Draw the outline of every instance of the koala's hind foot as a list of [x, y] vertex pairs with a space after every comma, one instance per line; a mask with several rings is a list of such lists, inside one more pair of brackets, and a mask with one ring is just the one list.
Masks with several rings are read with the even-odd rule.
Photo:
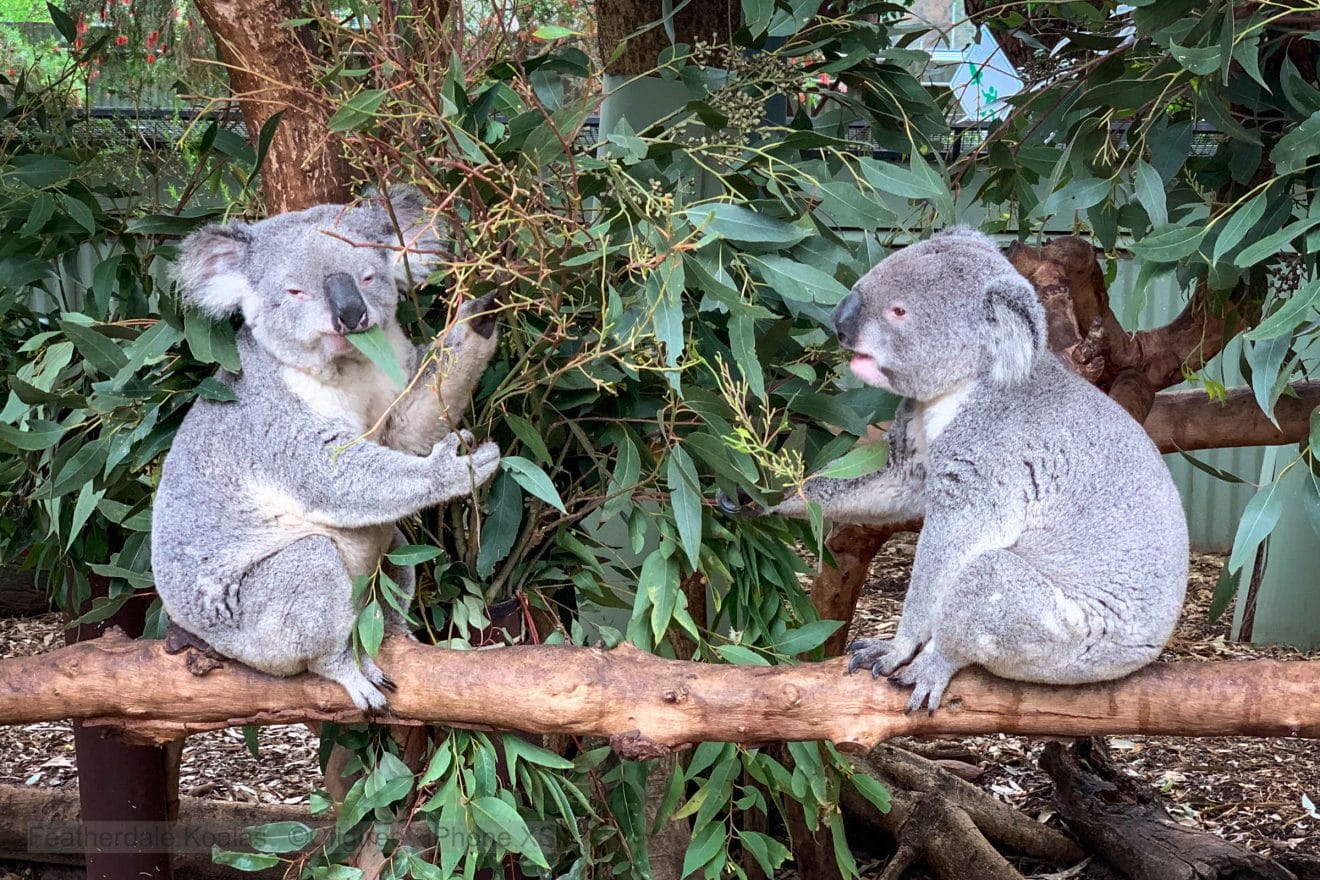
[[894, 685], [914, 687], [906, 708], [907, 713], [915, 712], [926, 705], [931, 715], [938, 708], [951, 677], [956, 673], [961, 666], [947, 658], [932, 640], [904, 668], [888, 678]]
[[353, 703], [361, 710], [368, 713], [380, 713], [386, 709], [387, 699], [382, 690], [392, 691], [396, 689], [395, 683], [368, 657], [361, 658], [361, 666], [349, 646], [338, 653], [325, 657], [318, 657], [308, 663], [308, 671], [337, 682], [344, 687]]

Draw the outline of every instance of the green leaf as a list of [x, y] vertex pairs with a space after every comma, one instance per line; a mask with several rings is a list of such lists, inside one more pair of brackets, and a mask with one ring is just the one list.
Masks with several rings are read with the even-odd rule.
[[1138, 160], [1135, 167], [1134, 180], [1136, 197], [1150, 219], [1153, 227], [1165, 226], [1168, 222], [1166, 195], [1163, 182], [1155, 168], [1143, 160]]
[[749, 30], [752, 37], [759, 37], [769, 27], [775, 8], [774, 0], [741, 0], [744, 24]]
[[1240, 521], [1227, 567], [1232, 571], [1236, 571], [1253, 558], [1257, 549], [1278, 523], [1282, 512], [1283, 496], [1278, 480], [1259, 488], [1247, 504]]
[[848, 289], [831, 276], [812, 266], [777, 255], [749, 256], [748, 260], [757, 266], [763, 279], [781, 296], [789, 300], [803, 302], [813, 302], [827, 306], [835, 305], [848, 295]]
[[565, 38], [573, 36], [581, 36], [581, 33], [562, 26], [554, 25], [542, 25], [534, 30], [532, 34], [533, 38], [544, 41], [551, 41]]
[[517, 736], [506, 736], [501, 738], [505, 749], [509, 776], [514, 779], [517, 762], [520, 759], [530, 764], [560, 770], [572, 770], [574, 766], [573, 762], [554, 752], [531, 743]]
[[[448, 740], [443, 740], [437, 744], [425, 770], [419, 779], [417, 784], [420, 788], [431, 784], [446, 774], [453, 761], [454, 752], [450, 745]], [[517, 737], [510, 737], [511, 740]]]
[[553, 460], [537, 428], [526, 419], [516, 415], [511, 414], [505, 417], [505, 422], [533, 456], [543, 464], [549, 465]]
[[785, 632], [776, 643], [776, 650], [780, 653], [791, 656], [808, 652], [820, 646], [844, 624], [839, 620], [821, 620], [811, 622]]
[[[932, 177], [920, 174], [892, 163], [869, 159], [863, 159], [858, 163], [863, 175], [872, 186], [880, 192], [915, 200], [940, 200], [947, 192], [947, 186], [937, 186]], [[915, 161], [926, 162], [918, 157]]]
[[222, 382], [217, 377], [207, 377], [196, 386], [195, 390], [199, 397], [216, 402], [236, 402], [238, 397], [231, 387]]
[[1310, 159], [1320, 153], [1320, 109], [1310, 115], [1306, 120], [1283, 135], [1270, 152], [1270, 161], [1275, 165], [1275, 173], [1279, 175], [1295, 174], [1303, 170]]
[[486, 506], [489, 513], [483, 523], [480, 535], [480, 543], [475, 564], [478, 577], [487, 578], [493, 573], [497, 565], [507, 557], [516, 542], [523, 522], [524, 508], [522, 492], [517, 481], [506, 472], [500, 472], [492, 483]]
[[667, 480], [674, 517], [684, 551], [693, 569], [698, 568], [702, 534], [701, 497], [696, 470], [691, 458], [681, 446], [675, 446], [670, 449], [667, 459]]
[[384, 633], [383, 611], [378, 600], [372, 600], [358, 615], [356, 629], [363, 651], [370, 656], [376, 655], [383, 641]]
[[716, 859], [719, 854], [725, 851], [728, 836], [723, 822], [711, 822], [694, 835], [685, 854], [682, 871], [679, 876], [686, 877]]
[[336, 111], [327, 124], [329, 131], [340, 132], [362, 127], [371, 121], [387, 95], [386, 90], [368, 89], [356, 94]]
[[850, 776], [850, 781], [859, 793], [871, 803], [882, 813], [888, 813], [891, 807], [891, 795], [887, 788], [882, 784], [868, 775], [858, 772]]
[[1289, 242], [1305, 233], [1320, 223], [1320, 217], [1309, 217], [1297, 221], [1263, 238], [1257, 240], [1240, 251], [1233, 260], [1234, 265], [1245, 268], [1254, 265], [1278, 254]]
[[757, 212], [749, 208], [728, 203], [702, 204], [682, 212], [692, 224], [719, 238], [745, 243], [768, 244], [787, 246], [797, 243], [807, 236], [806, 230], [783, 221]]
[[742, 645], [724, 645], [716, 648], [716, 652], [727, 662], [740, 665], [750, 665], [767, 666], [771, 665], [770, 661], [760, 654]]
[[213, 846], [211, 856], [212, 862], [246, 872], [252, 872], [263, 871], [274, 867], [280, 863], [278, 856], [271, 854], [261, 854], [234, 852], [221, 850], [219, 846]]
[[1298, 324], [1314, 318], [1313, 312], [1320, 304], [1320, 280], [1312, 282], [1297, 290], [1276, 310], [1245, 335], [1246, 340], [1256, 341], [1291, 334]]
[[1215, 587], [1207, 614], [1210, 621], [1214, 622], [1221, 616], [1239, 590], [1243, 570], [1232, 571], [1226, 565], [1221, 568]]
[[567, 513], [565, 506], [553, 483], [541, 468], [528, 459], [518, 456], [504, 456], [500, 462], [500, 467], [511, 475], [524, 490], [551, 505], [562, 512]]
[[764, 373], [756, 349], [756, 330], [755, 319], [747, 316], [736, 315], [730, 318], [728, 325], [731, 350], [737, 367], [752, 393], [759, 399], [764, 400], [766, 395]]
[[106, 376], [114, 376], [127, 362], [127, 357], [121, 349], [105, 335], [90, 326], [91, 321], [84, 316], [68, 313], [58, 322], [61, 328], [87, 362], [100, 373]]
[[21, 451], [36, 451], [51, 448], [59, 441], [67, 429], [53, 422], [34, 420], [26, 423], [26, 430], [0, 423], [0, 441]]
[[270, 853], [287, 853], [302, 850], [313, 842], [317, 833], [308, 826], [299, 822], [285, 821], [250, 827], [244, 831], [250, 845], [259, 852]]
[[887, 443], [864, 443], [854, 448], [812, 477], [840, 479], [853, 479], [874, 473], [882, 469], [887, 464], [889, 448]]
[[403, 390], [407, 383], [407, 378], [399, 362], [397, 353], [393, 345], [385, 335], [383, 329], [378, 325], [361, 332], [349, 333], [345, 338], [383, 372], [395, 386], [396, 390]]
[[69, 43], [75, 43], [78, 36], [77, 27], [73, 19], [64, 11], [52, 3], [47, 1], [46, 5], [49, 16], [62, 37]]
[[61, 193], [58, 197], [61, 205], [69, 216], [89, 233], [95, 233], [97, 227], [95, 217], [91, 208], [84, 202], [67, 194]]
[[1169, 47], [1170, 54], [1182, 67], [1199, 76], [1205, 76], [1217, 71], [1222, 63], [1223, 57], [1222, 49], [1218, 44], [1211, 46], [1184, 47], [1174, 42], [1170, 42]]
[[409, 544], [393, 549], [386, 555], [390, 562], [402, 566], [409, 566], [421, 564], [435, 559], [442, 555], [442, 551], [438, 548], [433, 546]]
[[1195, 252], [1205, 233], [1205, 226], [1187, 226], [1165, 225], [1154, 230], [1139, 241], [1133, 243], [1130, 248], [1138, 257], [1152, 262], [1163, 263], [1175, 262]]
[[522, 818], [513, 807], [496, 797], [487, 796], [474, 799], [470, 804], [471, 813], [478, 827], [509, 851], [521, 854], [540, 867], [548, 869], [549, 865], [539, 845]]
[[79, 489], [98, 475], [104, 466], [109, 452], [109, 438], [102, 436], [83, 445], [66, 461], [55, 477], [38, 493], [43, 497], [58, 497]]
[[92, 482], [82, 484], [74, 509], [67, 539], [64, 545], [66, 552], [81, 534], [83, 528], [90, 516], [106, 493], [105, 489], [95, 490]]
[[1225, 222], [1213, 248], [1212, 261], [1216, 263], [1243, 239], [1244, 235], [1256, 225], [1264, 214], [1268, 204], [1267, 189], [1259, 193], [1240, 208]]
[[779, 867], [792, 855], [787, 848], [770, 836], [760, 832], [739, 830], [738, 835], [739, 839], [746, 849], [754, 858], [760, 866], [765, 876], [770, 877], [776, 876]]

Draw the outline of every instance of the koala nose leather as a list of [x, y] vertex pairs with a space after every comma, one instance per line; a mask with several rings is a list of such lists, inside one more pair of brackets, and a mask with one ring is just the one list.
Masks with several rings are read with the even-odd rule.
[[861, 309], [861, 303], [860, 296], [855, 292], [851, 292], [837, 305], [833, 315], [833, 324], [836, 335], [842, 345], [848, 346], [855, 341], [856, 331], [856, 322]]
[[345, 273], [336, 273], [328, 276], [324, 283], [324, 289], [336, 332], [345, 334], [366, 328], [367, 312], [366, 304], [353, 277]]

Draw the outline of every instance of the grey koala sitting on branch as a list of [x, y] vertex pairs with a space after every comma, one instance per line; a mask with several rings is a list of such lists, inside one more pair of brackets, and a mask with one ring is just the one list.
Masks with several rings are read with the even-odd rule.
[[852, 352], [851, 369], [863, 381], [904, 397], [889, 433], [890, 461], [875, 475], [853, 479], [814, 478], [770, 512], [801, 517], [814, 501], [828, 519], [859, 523], [897, 523], [924, 516], [910, 583], [894, 639], [865, 638], [849, 645], [849, 672], [864, 668], [914, 689], [907, 709], [937, 708], [953, 673], [974, 663], [1005, 679], [1068, 685], [1120, 678], [1156, 659], [1177, 623], [1187, 582], [1188, 534], [1181, 502], [1164, 462], [1141, 426], [1105, 394], [1067, 370], [1047, 349], [1044, 312], [1033, 289], [986, 235], [960, 226], [893, 253], [864, 276], [836, 309], [833, 320], [839, 343]]
[[[270, 674], [288, 676], [307, 670], [341, 683], [361, 710], [381, 710], [394, 683], [367, 657], [355, 658], [351, 638], [356, 618], [352, 581], [381, 565], [410, 598], [415, 585], [412, 568], [392, 565], [382, 555], [405, 541], [395, 522], [429, 507], [471, 493], [495, 474], [500, 456], [495, 443], [485, 442], [466, 455], [459, 448], [472, 437], [455, 429], [497, 344], [491, 295], [467, 302], [433, 358], [407, 341], [395, 314], [407, 254], [436, 241], [425, 229], [420, 198], [409, 190], [388, 204], [377, 198], [357, 206], [325, 205], [256, 222], [209, 226], [194, 233], [182, 243], [176, 275], [184, 298], [216, 318], [240, 311], [245, 322], [237, 337], [242, 375], [220, 374], [237, 398], [233, 403], [197, 399], [184, 420], [164, 464], [153, 513], [152, 560], [157, 589], [171, 621], [198, 644]], [[412, 384], [403, 392], [347, 339], [347, 334], [380, 326]], [[386, 611], [386, 632], [406, 632], [405, 618], [392, 609]]]

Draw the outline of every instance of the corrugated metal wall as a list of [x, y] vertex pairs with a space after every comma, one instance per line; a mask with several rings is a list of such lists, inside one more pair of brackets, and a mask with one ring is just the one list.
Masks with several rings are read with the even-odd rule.
[[[1227, 552], [1230, 548], [1244, 507], [1255, 491], [1253, 486], [1223, 481], [1194, 467], [1180, 453], [1164, 456], [1182, 497], [1188, 520], [1192, 545], [1195, 550]], [[1110, 289], [1112, 308], [1130, 330], [1148, 329], [1165, 324], [1178, 314], [1186, 303], [1186, 296], [1168, 275], [1146, 288], [1144, 300], [1132, 287], [1138, 273], [1133, 261], [1120, 261], [1116, 278]], [[1262, 447], [1197, 451], [1190, 454], [1215, 468], [1254, 482], [1259, 479], [1264, 453]], [[1235, 340], [1207, 366], [1206, 373], [1226, 386], [1243, 385], [1245, 380], [1238, 368], [1240, 342]], [[1193, 387], [1184, 383], [1177, 388]]]

